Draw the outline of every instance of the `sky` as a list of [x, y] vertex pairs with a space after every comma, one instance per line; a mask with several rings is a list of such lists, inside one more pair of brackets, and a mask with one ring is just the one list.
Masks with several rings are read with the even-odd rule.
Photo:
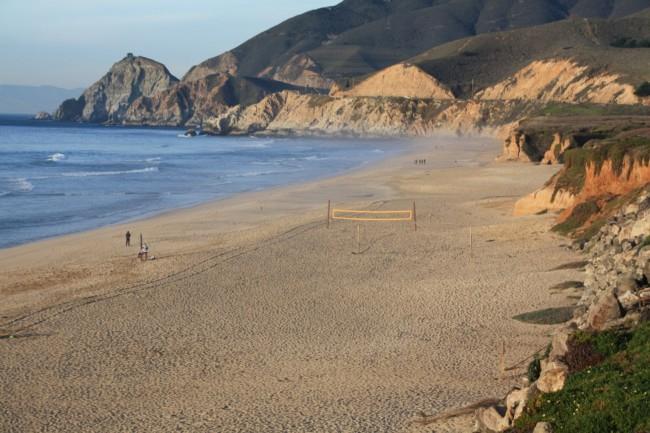
[[337, 4], [339, 0], [67, 0], [0, 0], [0, 84], [35, 85], [51, 85], [67, 88], [87, 87], [107, 72], [111, 65], [130, 52], [148, 57], [165, 64], [175, 76], [180, 77], [193, 65], [235, 47], [249, 38], [290, 17], [312, 9]]

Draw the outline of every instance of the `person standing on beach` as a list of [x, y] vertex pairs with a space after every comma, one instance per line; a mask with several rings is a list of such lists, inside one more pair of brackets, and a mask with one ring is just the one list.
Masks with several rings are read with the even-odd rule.
[[130, 247], [131, 245], [130, 243], [131, 235], [130, 231], [127, 231], [125, 236], [126, 240], [126, 247]]

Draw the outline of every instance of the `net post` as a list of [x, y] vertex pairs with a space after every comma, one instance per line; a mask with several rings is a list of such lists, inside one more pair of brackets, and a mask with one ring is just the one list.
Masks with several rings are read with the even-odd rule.
[[361, 254], [360, 237], [360, 224], [357, 224], [357, 254]]
[[327, 218], [327, 226], [328, 230], [330, 228], [331, 212], [331, 200], [328, 200]]
[[416, 203], [417, 202], [413, 201], [412, 220], [413, 218], [414, 226], [414, 231], [417, 231], [417, 220], [416, 207]]
[[140, 234], [140, 249], [144, 248], [143, 247], [143, 236], [141, 232]]

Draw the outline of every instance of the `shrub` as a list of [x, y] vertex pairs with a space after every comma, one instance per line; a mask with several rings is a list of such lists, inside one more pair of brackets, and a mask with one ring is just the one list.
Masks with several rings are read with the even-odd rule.
[[641, 97], [645, 97], [650, 96], [650, 82], [646, 81], [638, 86], [635, 91], [635, 95]]
[[534, 359], [529, 363], [527, 370], [527, 377], [530, 383], [532, 383], [539, 379], [541, 372], [541, 362], [540, 357], [536, 355]]

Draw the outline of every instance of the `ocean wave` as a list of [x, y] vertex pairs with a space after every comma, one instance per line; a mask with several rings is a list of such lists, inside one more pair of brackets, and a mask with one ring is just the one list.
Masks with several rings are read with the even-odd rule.
[[0, 180], [2, 186], [0, 190], [0, 196], [5, 196], [10, 195], [14, 193], [24, 193], [31, 192], [34, 188], [33, 184], [26, 178], [8, 178], [10, 179]]
[[161, 162], [162, 158], [160, 157], [153, 157], [149, 158], [146, 158], [144, 161], [148, 163], [157, 163]]
[[62, 173], [62, 176], [69, 177], [79, 177], [102, 176], [108, 176], [126, 174], [135, 174], [142, 173], [157, 172], [159, 171], [158, 167], [148, 167], [141, 169], [128, 170], [120, 171], [108, 171], [86, 172], [74, 172]]
[[66, 155], [62, 153], [54, 153], [47, 158], [47, 161], [56, 162], [62, 161], [62, 160], [66, 159]]

